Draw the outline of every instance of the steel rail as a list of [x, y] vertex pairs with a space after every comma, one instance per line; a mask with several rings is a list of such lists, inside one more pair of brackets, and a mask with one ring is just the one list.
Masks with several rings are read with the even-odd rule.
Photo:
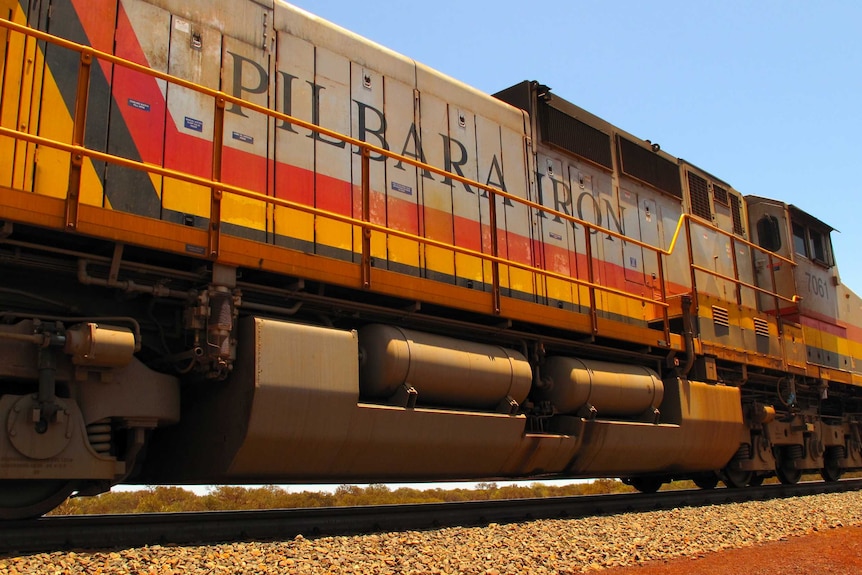
[[592, 516], [757, 501], [861, 490], [862, 478], [831, 483], [809, 482], [792, 485], [771, 485], [741, 489], [687, 490], [672, 490], [651, 494], [621, 494], [420, 504], [243, 511], [162, 513], [125, 515], [53, 516], [35, 520], [0, 523], [0, 553], [7, 555], [80, 549], [126, 548], [157, 544], [203, 545], [229, 541], [256, 540], [286, 540], [298, 536], [356, 535], [373, 532], [435, 529], [450, 526], [482, 526], [491, 523], [513, 523], [544, 519], [572, 519]]

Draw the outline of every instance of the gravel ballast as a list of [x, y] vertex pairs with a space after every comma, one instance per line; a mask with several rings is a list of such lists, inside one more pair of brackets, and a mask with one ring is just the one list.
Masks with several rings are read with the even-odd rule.
[[851, 492], [777, 500], [568, 520], [544, 520], [518, 524], [389, 533], [350, 537], [298, 538], [284, 542], [257, 542], [185, 547], [156, 546], [104, 552], [59, 552], [0, 558], [0, 574], [160, 574], [313, 574], [338, 573], [373, 574], [462, 574], [581, 573], [661, 559], [690, 556], [773, 541], [843, 526], [862, 525], [862, 492]]

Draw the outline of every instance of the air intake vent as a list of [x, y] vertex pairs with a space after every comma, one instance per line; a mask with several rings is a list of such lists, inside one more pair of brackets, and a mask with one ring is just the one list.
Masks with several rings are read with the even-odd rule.
[[730, 198], [732, 219], [733, 221], [733, 233], [741, 236], [745, 234], [742, 215], [742, 204], [740, 198], [735, 195], [731, 195]]
[[611, 150], [611, 141], [609, 135], [563, 112], [542, 102], [539, 106], [539, 121], [543, 141], [563, 149], [609, 169], [613, 169]]
[[715, 202], [725, 206], [729, 206], [728, 191], [724, 188], [720, 186], [713, 184], [713, 193]]
[[657, 153], [648, 150], [630, 141], [620, 137], [618, 140], [621, 169], [623, 173], [642, 181], [660, 190], [681, 200], [682, 194], [678, 165], [664, 158]]
[[767, 321], [763, 319], [759, 318], [754, 318], [754, 331], [757, 336], [769, 337], [769, 325]]
[[707, 180], [688, 170], [689, 193], [691, 205], [691, 212], [692, 214], [711, 221], [712, 215], [710, 206]]
[[715, 324], [721, 326], [726, 327], [730, 327], [729, 315], [729, 311], [727, 309], [716, 306], [712, 306], [713, 319]]

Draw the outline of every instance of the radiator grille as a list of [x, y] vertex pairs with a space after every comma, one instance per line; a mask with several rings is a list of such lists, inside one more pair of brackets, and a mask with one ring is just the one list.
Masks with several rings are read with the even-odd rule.
[[712, 306], [713, 319], [715, 324], [721, 326], [726, 327], [730, 327], [729, 312], [727, 309], [716, 306]]
[[692, 172], [688, 171], [689, 192], [691, 205], [691, 213], [708, 220], [712, 220], [712, 215], [710, 206], [707, 181], [703, 178]]
[[613, 168], [612, 159], [611, 140], [609, 135], [561, 111], [546, 104], [540, 104], [539, 109], [539, 120], [543, 141], [561, 148], [609, 169]]
[[638, 179], [660, 190], [682, 200], [682, 192], [678, 165], [662, 157], [657, 153], [648, 150], [622, 137], [618, 138], [621, 169], [623, 173]]
[[732, 219], [733, 221], [733, 232], [738, 235], [744, 235], [745, 232], [743, 224], [742, 211], [742, 204], [740, 198], [735, 195], [731, 195], [730, 198]]
[[728, 190], [720, 186], [713, 184], [713, 193], [715, 202], [725, 206], [729, 206], [728, 195]]

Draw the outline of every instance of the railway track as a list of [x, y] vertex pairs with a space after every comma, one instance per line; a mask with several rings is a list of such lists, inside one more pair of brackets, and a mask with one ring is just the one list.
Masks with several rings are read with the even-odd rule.
[[161, 544], [209, 544], [226, 541], [289, 539], [301, 534], [307, 537], [356, 534], [385, 531], [422, 530], [449, 526], [520, 522], [541, 519], [581, 517], [688, 507], [695, 507], [861, 490], [862, 478], [831, 483], [807, 482], [796, 485], [769, 485], [756, 488], [666, 491], [655, 494], [620, 494], [529, 499], [353, 507], [289, 509], [253, 511], [158, 513], [131, 515], [55, 516], [29, 521], [7, 522], [0, 524], [0, 554], [14, 554], [83, 549], [125, 548]]

